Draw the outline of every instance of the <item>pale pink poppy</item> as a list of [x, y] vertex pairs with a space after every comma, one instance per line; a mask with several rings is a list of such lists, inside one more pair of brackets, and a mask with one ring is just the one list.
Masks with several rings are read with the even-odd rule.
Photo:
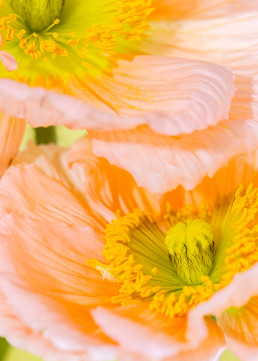
[[[97, 0], [93, 8], [89, 2], [57, 1], [53, 17], [45, 6], [46, 0], [38, 3], [40, 11], [33, 17], [33, 7], [26, 9], [15, 5], [14, 11], [20, 16], [10, 15], [5, 7], [1, 8], [5, 34], [10, 38], [6, 46], [19, 61], [19, 70], [13, 74], [2, 73], [0, 81], [0, 107], [9, 115], [26, 118], [34, 127], [63, 124], [70, 128], [86, 128], [92, 138], [93, 152], [132, 173], [139, 186], [143, 186], [156, 193], [162, 193], [181, 184], [188, 189], [195, 187], [205, 175], [212, 176], [219, 168], [237, 155], [252, 151], [257, 148], [258, 137], [256, 100], [257, 96], [257, 53], [258, 17], [256, 1], [229, 0], [181, 0], [133, 1]], [[25, 28], [29, 21], [31, 28]]]
[[[216, 361], [226, 345], [244, 361], [255, 361], [258, 352], [257, 315], [257, 225], [258, 180], [255, 159], [238, 158], [222, 169], [211, 179], [207, 177], [194, 191], [187, 192], [181, 187], [158, 198], [138, 186], [129, 173], [92, 154], [90, 140], [80, 139], [69, 152], [54, 145], [36, 147], [33, 143], [17, 157], [5, 173], [0, 183], [0, 334], [12, 344], [41, 356], [46, 360], [67, 361], [105, 360], [178, 361]], [[181, 221], [187, 222], [197, 238], [196, 245], [190, 233], [186, 233], [182, 244], [187, 250], [188, 258], [178, 256], [177, 244], [172, 243]], [[235, 192], [240, 183], [248, 185], [251, 179], [255, 186], [250, 185]], [[195, 267], [202, 257], [201, 272]], [[187, 268], [187, 258], [192, 266]]]

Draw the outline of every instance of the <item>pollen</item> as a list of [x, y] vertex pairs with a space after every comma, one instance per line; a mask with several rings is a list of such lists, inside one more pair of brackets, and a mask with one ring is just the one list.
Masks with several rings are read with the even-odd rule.
[[203, 220], [199, 219], [189, 220], [184, 223], [183, 222], [179, 222], [167, 232], [165, 241], [168, 248], [169, 256], [171, 261], [172, 267], [179, 277], [180, 276], [188, 285], [199, 284], [203, 275], [209, 275], [213, 267], [214, 249], [214, 242], [213, 233], [210, 225]]

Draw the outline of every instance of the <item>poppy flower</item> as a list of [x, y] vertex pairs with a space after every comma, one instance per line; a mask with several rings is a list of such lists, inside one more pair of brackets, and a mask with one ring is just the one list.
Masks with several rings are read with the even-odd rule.
[[18, 156], [2, 177], [0, 188], [0, 248], [0, 298], [0, 334], [14, 345], [44, 357], [47, 360], [77, 361], [92, 360], [148, 360], [183, 361], [191, 359], [201, 361], [216, 360], [226, 345], [244, 361], [256, 360], [258, 346], [257, 323], [257, 271], [257, 216], [258, 192], [256, 159], [237, 158], [211, 178], [206, 177], [198, 187], [189, 193], [181, 187], [158, 198], [140, 187], [129, 173], [92, 154], [90, 141], [79, 140], [69, 152], [54, 145], [36, 147], [32, 144]]
[[54, 0], [49, 6], [46, 0], [29, 1], [13, 0], [4, 0], [0, 11], [1, 19], [0, 28], [4, 35], [4, 48], [16, 58], [19, 64], [18, 70], [11, 74], [2, 69], [0, 83], [0, 108], [8, 115], [27, 119], [34, 127], [64, 124], [70, 128], [87, 129], [93, 141], [93, 152], [132, 173], [139, 186], [147, 187], [151, 192], [162, 193], [181, 184], [188, 189], [195, 187], [205, 175], [212, 175], [236, 155], [251, 151], [257, 148], [256, 89], [256, 60], [257, 16], [254, 2], [248, 4], [242, 1], [208, 1], [136, 1], [116, 0], [88, 1]]

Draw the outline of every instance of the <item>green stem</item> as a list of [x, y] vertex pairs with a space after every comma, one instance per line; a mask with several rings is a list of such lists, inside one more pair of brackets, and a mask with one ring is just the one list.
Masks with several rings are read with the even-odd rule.
[[50, 127], [44, 128], [43, 127], [35, 128], [35, 139], [37, 144], [41, 144], [56, 143], [56, 132], [55, 127], [51, 126]]
[[4, 338], [0, 338], [0, 360], [4, 360], [4, 359], [9, 347], [9, 345], [5, 339]]

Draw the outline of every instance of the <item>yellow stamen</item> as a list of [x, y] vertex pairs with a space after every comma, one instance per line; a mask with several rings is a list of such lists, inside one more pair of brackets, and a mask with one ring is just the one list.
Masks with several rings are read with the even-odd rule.
[[56, 25], [60, 23], [60, 19], [55, 19], [55, 21], [48, 27], [43, 31], [46, 32], [47, 32]]
[[[196, 287], [182, 286], [180, 292], [172, 292], [168, 289], [163, 289], [159, 281], [155, 283], [154, 277], [159, 275], [159, 267], [153, 267], [149, 268], [149, 273], [146, 273], [146, 265], [137, 263], [131, 250], [133, 238], [137, 236], [133, 234], [137, 229], [142, 230], [140, 234], [152, 236], [156, 234], [158, 239], [165, 244], [165, 239], [164, 235], [159, 229], [153, 219], [148, 215], [137, 209], [135, 212], [122, 217], [118, 216], [117, 220], [113, 220], [111, 225], [107, 226], [105, 234], [106, 244], [103, 254], [108, 262], [108, 266], [103, 264], [100, 267], [100, 261], [92, 260], [87, 263], [96, 269], [103, 267], [100, 273], [105, 274], [107, 266], [109, 271], [120, 285], [120, 295], [113, 297], [112, 302], [126, 305], [140, 302], [140, 300], [148, 301], [150, 310], [154, 310], [172, 317], [179, 316], [183, 314], [200, 302], [209, 298], [214, 291], [213, 285], [208, 276], [201, 276], [201, 285]], [[143, 238], [142, 242], [145, 242]]]
[[214, 249], [214, 242], [213, 233], [210, 225], [206, 222], [200, 219], [196, 219], [192, 220], [189, 220], [184, 223], [183, 222], [179, 222], [168, 231], [165, 242], [168, 248], [172, 266], [178, 276], [182, 278], [188, 285], [200, 284], [202, 275], [209, 275], [213, 267]]
[[254, 188], [251, 183], [246, 190], [241, 186], [236, 193], [234, 202], [232, 208], [232, 216], [236, 217], [236, 220], [234, 224], [234, 237], [231, 244], [233, 244], [227, 250], [227, 255], [225, 260], [226, 264], [226, 272], [223, 276], [223, 285], [229, 284], [235, 274], [247, 270], [258, 261], [258, 240], [257, 236], [258, 232], [258, 188]]

